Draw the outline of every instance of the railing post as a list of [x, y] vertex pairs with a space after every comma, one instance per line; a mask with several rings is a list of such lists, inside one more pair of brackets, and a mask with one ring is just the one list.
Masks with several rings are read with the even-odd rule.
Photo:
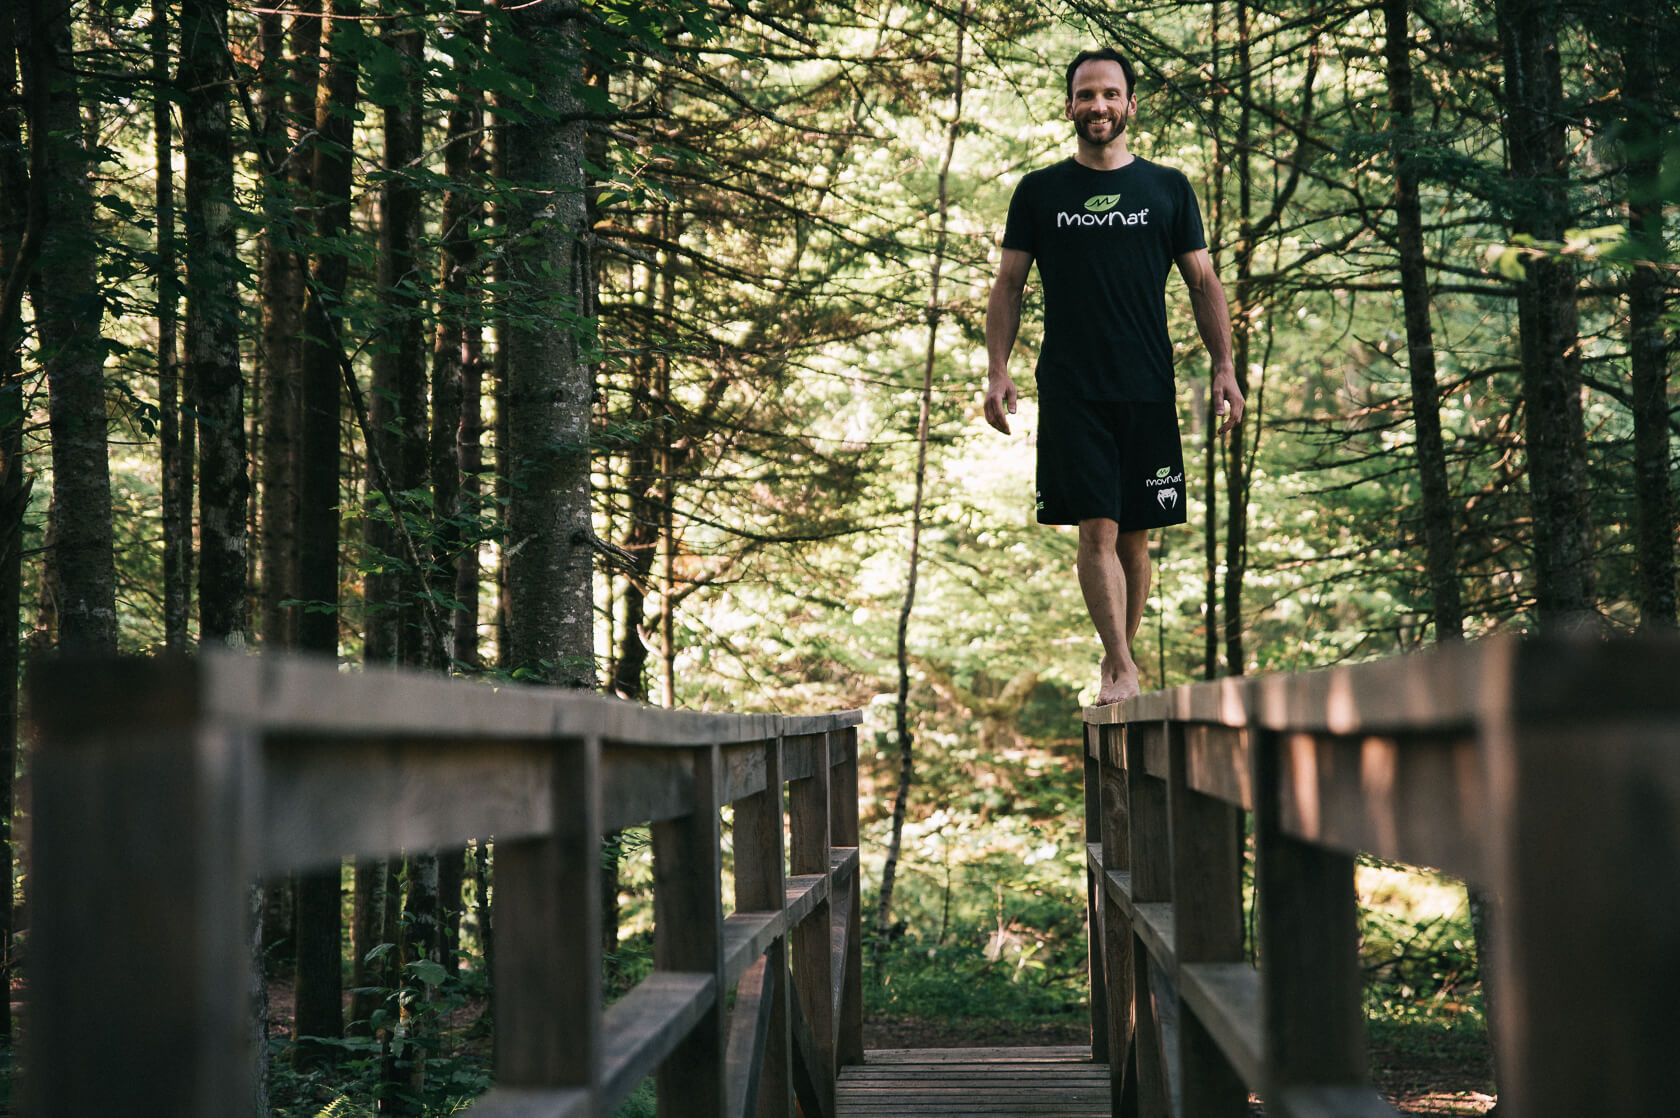
[[[1172, 899], [1172, 853], [1167, 779], [1165, 723], [1151, 721], [1128, 723], [1125, 727], [1125, 755], [1128, 786], [1132, 901], [1134, 906], [1164, 904]], [[1176, 1061], [1177, 996], [1170, 976], [1134, 938], [1133, 959], [1138, 1101], [1140, 1113], [1147, 1115], [1169, 1115], [1174, 1112], [1172, 1074]]]
[[[826, 896], [792, 932], [793, 988], [811, 1039], [811, 1050], [804, 1054], [816, 1105], [823, 1117], [834, 1114], [836, 1055], [833, 993], [832, 898]], [[820, 734], [807, 739], [813, 754], [811, 775], [789, 782], [791, 872], [795, 875], [829, 875], [831, 863], [830, 780], [828, 735]]]
[[550, 789], [552, 828], [545, 837], [497, 843], [494, 870], [496, 947], [493, 980], [498, 1085], [507, 1088], [579, 1088], [599, 1098], [602, 1060], [602, 972], [600, 871], [601, 741], [592, 738], [554, 741], [554, 770]]
[[1102, 878], [1093, 883], [1102, 908], [1100, 924], [1106, 992], [1108, 1048], [1106, 1054], [1110, 1077], [1113, 1114], [1138, 1114], [1137, 1064], [1135, 1010], [1134, 934], [1130, 917], [1114, 893], [1109, 880], [1116, 874], [1130, 874], [1132, 863], [1129, 786], [1129, 775], [1125, 764], [1124, 731], [1121, 725], [1104, 725], [1097, 728], [1100, 775], [1100, 831], [1102, 846]]
[[1081, 754], [1083, 766], [1084, 814], [1084, 839], [1086, 850], [1088, 965], [1090, 984], [1091, 1048], [1093, 1061], [1105, 1064], [1109, 1059], [1108, 995], [1104, 949], [1104, 883], [1098, 872], [1099, 866], [1106, 866], [1106, 856], [1102, 846], [1102, 795], [1103, 767], [1101, 759], [1101, 727], [1082, 720]]
[[251, 836], [260, 825], [254, 741], [245, 726], [203, 717], [201, 665], [177, 660], [52, 664], [32, 683], [32, 716], [39, 732], [33, 772], [38, 813], [34, 821], [25, 1109], [32, 1116], [128, 1115], [215, 1118], [254, 1113], [255, 1039], [249, 999], [248, 891], [257, 871]]
[[658, 1112], [661, 1118], [720, 1118], [726, 1112], [725, 1039], [722, 939], [720, 824], [717, 804], [720, 760], [718, 746], [710, 745], [692, 749], [694, 800], [690, 814], [652, 824], [655, 922], [655, 964], [656, 970], [709, 973], [715, 977], [713, 1001], [700, 1020], [660, 1066], [658, 1077]]
[[[1172, 823], [1174, 928], [1177, 963], [1182, 967], [1198, 963], [1237, 963], [1243, 959], [1242, 894], [1242, 809], [1194, 790], [1190, 784], [1190, 736], [1208, 734], [1208, 726], [1189, 727], [1177, 722], [1169, 724], [1170, 802]], [[1248, 1113], [1246, 1085], [1194, 1012], [1180, 1014], [1180, 1078], [1185, 1118], [1242, 1118]]]
[[[846, 883], [846, 917], [844, 929], [836, 928], [835, 936], [844, 935], [845, 948], [836, 1027], [836, 1067], [859, 1065], [864, 1061], [863, 1035], [861, 865], [855, 859]], [[858, 849], [860, 845], [858, 787], [858, 751], [856, 726], [830, 732], [830, 789], [831, 844], [835, 847]]]
[[[763, 744], [766, 783], [764, 790], [735, 802], [733, 824], [736, 912], [782, 911], [786, 896], [782, 740], [780, 735]], [[766, 950], [766, 981], [773, 984], [768, 993], [772, 1004], [755, 1111], [758, 1118], [789, 1118], [795, 1112], [791, 1072], [787, 935], [778, 936]]]
[[1266, 1098], [1284, 1114], [1290, 1114], [1288, 1093], [1293, 1087], [1358, 1086], [1367, 1082], [1367, 1072], [1353, 856], [1297, 839], [1283, 832], [1280, 801], [1283, 749], [1313, 749], [1312, 738], [1259, 730], [1253, 745], [1257, 892], [1264, 1032], [1268, 1048]]

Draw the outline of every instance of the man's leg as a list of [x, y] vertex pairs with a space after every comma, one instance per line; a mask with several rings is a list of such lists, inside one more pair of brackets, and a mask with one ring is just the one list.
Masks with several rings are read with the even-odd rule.
[[1122, 701], [1140, 694], [1137, 668], [1131, 657], [1127, 626], [1134, 628], [1128, 601], [1126, 573], [1121, 561], [1118, 526], [1115, 521], [1103, 518], [1080, 520], [1077, 572], [1084, 599], [1104, 650], [1101, 664], [1097, 706]]
[[1134, 648], [1142, 617], [1146, 607], [1152, 579], [1152, 566], [1148, 553], [1148, 529], [1117, 534], [1116, 550], [1125, 579], [1127, 597], [1126, 634], [1128, 649]]

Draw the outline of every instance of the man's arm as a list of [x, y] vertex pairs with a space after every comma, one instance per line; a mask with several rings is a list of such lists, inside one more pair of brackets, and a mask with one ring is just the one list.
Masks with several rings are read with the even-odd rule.
[[1189, 289], [1193, 312], [1200, 336], [1209, 354], [1212, 371], [1211, 393], [1216, 414], [1226, 414], [1226, 419], [1219, 429], [1221, 434], [1228, 432], [1240, 421], [1246, 403], [1236, 379], [1232, 354], [1231, 327], [1227, 298], [1212, 265], [1208, 251], [1204, 248], [1181, 254], [1177, 258], [1177, 266]]
[[989, 425], [1006, 434], [1011, 433], [1007, 416], [1016, 412], [1017, 390], [1007, 371], [1007, 364], [1018, 334], [1024, 288], [1032, 263], [1032, 256], [1024, 250], [1002, 249], [1002, 259], [989, 297], [985, 328], [988, 363], [988, 381], [983, 413]]

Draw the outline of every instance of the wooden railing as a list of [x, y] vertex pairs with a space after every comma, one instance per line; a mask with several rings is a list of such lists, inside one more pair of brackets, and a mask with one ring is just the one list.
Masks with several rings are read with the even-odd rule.
[[[1110, 1062], [1116, 1115], [1246, 1116], [1248, 1091], [1262, 1095], [1268, 1117], [1394, 1115], [1368, 1083], [1354, 886], [1355, 852], [1440, 869], [1486, 888], [1493, 896], [1490, 974], [1502, 1117], [1557, 1118], [1674, 1114], [1680, 1107], [1673, 1069], [1680, 1046], [1680, 685], [1680, 643], [1493, 640], [1344, 669], [1197, 684], [1086, 712], [1085, 746], [1095, 1057]], [[1245, 963], [1242, 877], [1246, 812], [1252, 814], [1259, 967]]]
[[[663, 712], [581, 693], [479, 684], [387, 671], [342, 672], [329, 662], [210, 653], [197, 660], [58, 663], [38, 673], [30, 693], [36, 738], [25, 1098], [28, 1115], [227, 1117], [251, 1112], [256, 1063], [250, 1006], [249, 886], [264, 875], [482, 839], [495, 840], [495, 1087], [472, 1111], [495, 1118], [606, 1118], [646, 1075], [657, 1074], [661, 1115], [750, 1116], [833, 1113], [836, 1067], [862, 1060], [856, 712], [804, 717]], [[600, 876], [602, 833], [651, 823], [656, 924], [653, 975], [603, 1009]], [[721, 809], [732, 804], [734, 905], [726, 916]]]

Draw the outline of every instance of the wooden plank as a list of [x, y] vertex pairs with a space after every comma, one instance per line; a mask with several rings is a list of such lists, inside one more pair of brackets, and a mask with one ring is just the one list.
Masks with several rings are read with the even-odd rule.
[[784, 914], [780, 912], [753, 912], [749, 913], [737, 913], [725, 918], [723, 932], [723, 978], [725, 986], [733, 986], [759, 957], [763, 955], [778, 938], [785, 934]]
[[858, 852], [860, 842], [857, 727], [831, 731], [831, 858], [844, 859], [832, 869], [835, 890], [849, 892], [843, 981], [836, 1022], [836, 1066], [860, 1063], [864, 1056], [863, 1023], [864, 1013], [862, 939], [863, 904]]
[[1172, 922], [1172, 849], [1167, 778], [1170, 771], [1166, 725], [1159, 723], [1125, 726], [1125, 744], [1129, 793], [1130, 879], [1133, 933], [1144, 950], [1133, 952], [1137, 1105], [1142, 1114], [1172, 1113], [1175, 1090], [1177, 1048], [1175, 998], [1161, 990], [1154, 963], [1170, 971], [1175, 967]]
[[[604, 1012], [604, 1053], [601, 1077], [602, 1113], [609, 1114], [648, 1076], [660, 1068], [719, 1005], [714, 975], [660, 970], [652, 973]], [[704, 1093], [695, 1092], [697, 1104], [704, 1105]], [[682, 1090], [686, 1098], [692, 1089], [684, 1084]]]
[[925, 1049], [867, 1053], [865, 1065], [843, 1069], [837, 1094], [841, 1118], [967, 1115], [994, 1115], [1021, 1118], [1094, 1118], [1111, 1114], [1107, 1067], [1090, 1061], [1084, 1047], [1047, 1049]]
[[805, 1011], [802, 992], [796, 983], [790, 986], [789, 1009], [793, 1083], [799, 1114], [804, 1118], [827, 1118], [835, 1112], [834, 1080], [824, 1078], [823, 1054]]
[[1180, 992], [1186, 1007], [1217, 1044], [1250, 1091], [1261, 1091], [1265, 1081], [1260, 976], [1256, 969], [1244, 963], [1183, 963], [1179, 968]]
[[1168, 741], [1168, 724], [1164, 722], [1127, 722], [1124, 730], [1127, 748], [1126, 765], [1128, 772], [1134, 775], [1142, 774], [1164, 781], [1169, 776]]
[[1085, 1046], [1048, 1046], [1018, 1047], [989, 1046], [985, 1047], [887, 1049], [872, 1049], [865, 1054], [868, 1065], [953, 1063], [967, 1066], [1004, 1062], [1012, 1064], [1030, 1064], [1051, 1063], [1082, 1064], [1098, 1070], [1104, 1065], [1092, 1061]]
[[1295, 1088], [1278, 1093], [1274, 1105], [1277, 1112], [1285, 1118], [1397, 1118], [1401, 1114], [1371, 1087], [1319, 1087], [1315, 1088]]
[[796, 926], [809, 918], [819, 905], [829, 898], [830, 880], [826, 875], [808, 874], [788, 877], [786, 889], [786, 923], [789, 928]]
[[580, 1089], [549, 1089], [496, 1087], [473, 1103], [467, 1111], [473, 1118], [592, 1118], [596, 1112], [591, 1106], [588, 1092]]
[[1201, 723], [1181, 724], [1185, 738], [1187, 757], [1186, 784], [1193, 790], [1248, 810], [1252, 810], [1251, 765], [1246, 731], [1237, 728]]
[[[759, 1113], [759, 1086], [764, 1067], [772, 1013], [779, 976], [762, 957], [741, 977], [729, 1023], [725, 1074], [727, 1103], [726, 1113], [731, 1118], [751, 1118]], [[782, 1113], [786, 1113], [785, 1100]]]
[[[1680, 1047], [1680, 1023], [1673, 1006], [1680, 974], [1680, 718], [1655, 719], [1648, 699], [1629, 719], [1604, 706], [1591, 726], [1570, 720], [1518, 721], [1489, 736], [1491, 808], [1501, 840], [1494, 857], [1499, 903], [1492, 907], [1494, 1037], [1499, 1046], [1502, 1110], [1532, 1118], [1584, 1113], [1618, 1115], [1673, 1113], [1673, 1056]], [[1674, 676], [1658, 680], [1640, 673], [1635, 678], [1675, 699]]]
[[[1240, 807], [1195, 790], [1190, 784], [1193, 762], [1190, 735], [1178, 727], [1170, 757], [1169, 800], [1172, 837], [1173, 942], [1177, 967], [1197, 963], [1234, 963], [1242, 959], [1243, 941], [1242, 862], [1242, 823]], [[1178, 1083], [1184, 1099], [1177, 1111], [1207, 1118], [1246, 1118], [1248, 1091], [1240, 1074], [1227, 1057], [1211, 1029], [1192, 1012], [1180, 1016]], [[1240, 732], [1225, 730], [1225, 745], [1241, 740]], [[1237, 755], [1228, 749], [1227, 758]]]
[[[757, 1113], [766, 1118], [783, 1118], [792, 1112], [791, 1059], [788, 1035], [786, 913], [787, 898], [782, 767], [782, 742], [778, 739], [759, 746], [763, 787], [735, 803], [732, 826], [736, 913], [724, 921], [725, 984], [734, 985], [747, 967], [762, 958], [767, 974], [764, 985], [766, 1021], [759, 1070], [752, 1085]], [[746, 1115], [737, 1107], [731, 1079], [731, 1113]], [[731, 1046], [735, 1044], [732, 1025]]]
[[255, 877], [256, 773], [254, 744], [237, 726], [196, 723], [198, 676], [189, 664], [177, 663], [104, 673], [97, 702], [80, 695], [78, 705], [121, 713], [131, 703], [143, 713], [130, 728], [117, 716], [107, 725], [70, 717], [43, 726], [33, 757], [34, 803], [28, 1037], [31, 1073], [23, 1079], [25, 1112], [38, 1115], [179, 1114], [202, 1118], [248, 1111], [255, 1044], [246, 998], [249, 987], [248, 890]]
[[[691, 750], [693, 779], [692, 810], [686, 815], [654, 823], [651, 831], [654, 875], [654, 958], [656, 971], [698, 972], [711, 976], [715, 986], [723, 975], [723, 920], [721, 890], [721, 828], [716, 796], [721, 758], [716, 746], [700, 746]], [[674, 1098], [680, 1091], [686, 1113], [697, 1118], [721, 1118], [726, 1109], [724, 1070], [725, 1019], [722, 998], [715, 996], [658, 1066], [658, 1090], [661, 1097]]]
[[666, 821], [687, 815], [696, 808], [697, 783], [693, 758], [686, 752], [640, 747], [616, 746], [605, 749], [602, 764], [602, 824], [604, 831], [614, 831], [627, 827]]
[[761, 792], [767, 787], [766, 742], [754, 742], [729, 746], [722, 750], [721, 782], [716, 806], [721, 807]]
[[1103, 911], [1101, 883], [1103, 878], [1102, 817], [1102, 780], [1099, 750], [1095, 747], [1101, 728], [1082, 724], [1081, 758], [1083, 773], [1084, 831], [1087, 859], [1086, 876], [1088, 973], [1090, 981], [1091, 1058], [1106, 1061], [1108, 1057], [1108, 991], [1103, 949]]
[[1265, 1035], [1269, 1043], [1267, 1096], [1295, 1086], [1362, 1086], [1367, 1070], [1352, 856], [1304, 842], [1282, 831], [1279, 818], [1280, 736], [1268, 731], [1258, 735], [1256, 743], [1255, 815], [1257, 896]]
[[821, 732], [799, 735], [789, 735], [783, 738], [783, 782], [812, 779], [822, 767], [826, 767], [826, 735]]
[[1366, 851], [1390, 860], [1434, 867], [1473, 881], [1485, 880], [1482, 831], [1488, 817], [1486, 787], [1475, 739], [1465, 735], [1421, 734], [1398, 738], [1375, 735], [1354, 736], [1282, 734], [1279, 785], [1281, 826], [1292, 835], [1351, 853]]
[[595, 1092], [602, 1048], [600, 1009], [602, 1004], [599, 775], [601, 751], [599, 740], [581, 740], [557, 745], [550, 784], [552, 830], [544, 837], [496, 844], [496, 948], [493, 973], [498, 1033], [496, 1052], [497, 1082], [503, 1086], [540, 1088], [577, 1087]]
[[[1109, 1070], [1111, 1096], [1122, 1110], [1136, 1108], [1136, 1057], [1135, 1001], [1138, 995], [1134, 974], [1134, 938], [1130, 913], [1129, 869], [1131, 865], [1129, 775], [1124, 765], [1124, 728], [1107, 724], [1098, 728], [1099, 741], [1100, 825], [1102, 877], [1089, 884], [1100, 886], [1100, 917], [1094, 933], [1100, 936], [1107, 1011], [1104, 1027], [1108, 1045], [1101, 1055]], [[1128, 885], [1123, 893], [1115, 888], [1119, 876], [1124, 876]]]
[[555, 743], [499, 741], [463, 744], [416, 741], [305, 741], [277, 736], [264, 742], [261, 755], [265, 771], [261, 863], [265, 875], [330, 864], [348, 856], [385, 856], [404, 849], [432, 849], [494, 835], [501, 842], [542, 835], [550, 828]]
[[805, 1072], [820, 1109], [825, 1115], [833, 1113], [836, 1060], [836, 1019], [833, 992], [835, 987], [832, 939], [835, 898], [831, 879], [833, 823], [828, 740], [826, 736], [809, 739], [810, 776], [788, 782], [790, 869], [794, 875], [823, 875], [824, 888], [808, 918], [790, 923], [791, 987], [809, 1032], [810, 1044], [804, 1052]]

